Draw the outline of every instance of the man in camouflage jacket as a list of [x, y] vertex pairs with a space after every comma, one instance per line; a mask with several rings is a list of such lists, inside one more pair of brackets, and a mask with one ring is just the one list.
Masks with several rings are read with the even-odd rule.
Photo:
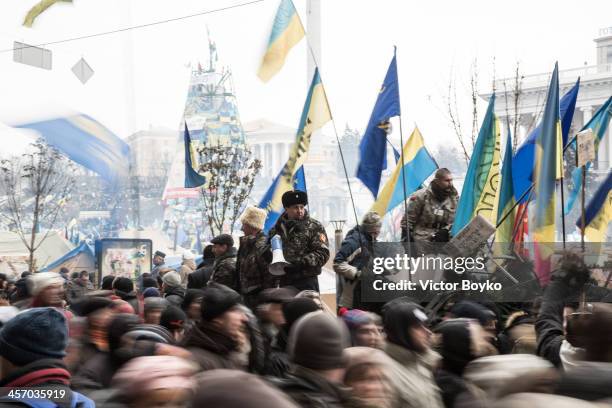
[[402, 239], [417, 242], [446, 242], [450, 239], [449, 232], [453, 224], [458, 201], [458, 194], [452, 183], [452, 176], [449, 170], [445, 168], [441, 168], [436, 171], [435, 176], [428, 188], [424, 188], [414, 193], [409, 199], [407, 214], [401, 219]]
[[221, 234], [212, 239], [213, 248], [213, 252], [215, 256], [215, 260], [213, 264], [212, 273], [209, 282], [215, 282], [227, 286], [236, 291], [238, 288], [238, 280], [236, 270], [236, 250], [232, 236], [228, 234]]
[[265, 210], [254, 207], [247, 207], [240, 219], [242, 226], [242, 230], [245, 235], [240, 240], [236, 264], [236, 269], [238, 274], [240, 291], [246, 305], [252, 308], [257, 304], [257, 297], [262, 290], [268, 288], [273, 287], [273, 280], [268, 270], [271, 259], [267, 242], [267, 238], [263, 232], [266, 216]]
[[299, 290], [312, 290], [319, 291], [318, 277], [324, 264], [328, 261], [330, 254], [329, 245], [326, 232], [321, 223], [309, 216], [305, 208], [307, 204], [307, 194], [302, 191], [297, 190], [286, 192], [282, 197], [282, 201], [285, 211], [278, 220], [274, 227], [269, 231], [269, 240], [277, 234], [281, 237], [285, 259], [290, 265], [285, 268], [285, 275], [280, 278], [280, 286], [292, 286]]

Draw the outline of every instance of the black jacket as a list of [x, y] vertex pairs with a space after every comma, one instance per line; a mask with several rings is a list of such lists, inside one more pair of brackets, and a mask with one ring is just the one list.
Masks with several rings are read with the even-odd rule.
[[197, 269], [192, 273], [187, 276], [187, 289], [203, 289], [206, 285], [209, 280], [212, 273], [213, 267], [212, 262], [211, 264], [205, 265]]

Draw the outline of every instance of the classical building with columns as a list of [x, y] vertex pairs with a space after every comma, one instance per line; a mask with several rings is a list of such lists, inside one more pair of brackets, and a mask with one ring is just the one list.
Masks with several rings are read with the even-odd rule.
[[[563, 70], [559, 72], [560, 92], [561, 96], [571, 88], [579, 77], [581, 83], [572, 125], [570, 132], [570, 137], [575, 135], [612, 94], [612, 26], [599, 30], [599, 35], [595, 39], [597, 59], [595, 65]], [[551, 73], [526, 75], [522, 78], [518, 110], [519, 120], [518, 139], [521, 143], [541, 119]], [[511, 123], [516, 114], [514, 107], [514, 78], [504, 78], [496, 81], [497, 96], [495, 110], [502, 123], [506, 123], [506, 117], [510, 116]], [[598, 160], [595, 166], [595, 170], [600, 173], [606, 173], [611, 166], [612, 156], [612, 140], [609, 127], [606, 135], [599, 147]], [[481, 95], [488, 100], [491, 93]]]

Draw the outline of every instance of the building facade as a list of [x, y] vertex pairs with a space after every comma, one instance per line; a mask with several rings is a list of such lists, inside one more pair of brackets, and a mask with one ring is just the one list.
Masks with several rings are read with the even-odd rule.
[[165, 178], [174, 157], [179, 135], [177, 131], [164, 128], [150, 128], [146, 130], [139, 131], [129, 136], [126, 141], [130, 148], [131, 161], [132, 165], [132, 175], [138, 177], [154, 177]]

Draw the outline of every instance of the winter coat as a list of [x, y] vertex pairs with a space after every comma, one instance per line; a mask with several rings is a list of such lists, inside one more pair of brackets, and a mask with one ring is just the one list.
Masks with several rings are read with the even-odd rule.
[[203, 266], [187, 276], [187, 289], [203, 289], [206, 285], [210, 278], [213, 270], [213, 264], [212, 263]]
[[338, 307], [355, 308], [361, 308], [360, 279], [362, 270], [368, 265], [372, 251], [372, 237], [364, 230], [363, 226], [356, 226], [348, 232], [341, 245], [340, 249], [336, 255], [333, 264], [334, 270], [340, 277], [343, 281], [342, 288], [342, 292]]
[[231, 247], [226, 253], [216, 258], [213, 265], [210, 281], [225, 285], [238, 292], [238, 283], [236, 269], [236, 248]]
[[[93, 401], [79, 393], [71, 390], [70, 388], [71, 375], [61, 360], [49, 359], [40, 359], [17, 369], [8, 376], [0, 380], [0, 387], [3, 387], [0, 393], [0, 407], [17, 407], [50, 408], [58, 407], [65, 408], [94, 408]], [[45, 391], [56, 390], [59, 392], [64, 391], [65, 393], [64, 397], [59, 399], [36, 399], [27, 401], [23, 398], [15, 397], [11, 398], [7, 395], [10, 390], [10, 386], [13, 390], [22, 389], [29, 389], [34, 391], [38, 388]]]
[[302, 408], [327, 408], [348, 407], [350, 400], [350, 396], [348, 390], [340, 385], [332, 383], [314, 371], [301, 366], [296, 366], [290, 375], [286, 378], [278, 378], [270, 377], [269, 381], [288, 395]]
[[418, 408], [422, 407], [435, 408], [439, 408], [443, 407], [440, 391], [434, 380], [432, 372], [432, 363], [439, 357], [435, 352], [431, 351], [425, 354], [420, 354], [408, 349], [392, 343], [387, 343], [384, 351], [394, 360], [394, 364], [390, 367], [390, 377], [396, 389], [399, 390], [399, 397], [402, 407], [411, 407]]
[[431, 237], [440, 229], [450, 229], [454, 221], [456, 211], [459, 198], [457, 191], [453, 188], [451, 194], [442, 201], [437, 200], [431, 185], [426, 188], [420, 189], [410, 196], [407, 207], [407, 212], [401, 220], [402, 236], [406, 238], [410, 235], [414, 241], [431, 241]]
[[200, 365], [202, 371], [218, 369], [242, 369], [232, 358], [232, 354], [237, 350], [238, 346], [235, 341], [208, 323], [202, 321], [199, 325], [194, 327], [186, 334], [182, 345], [193, 354], [194, 361]]
[[264, 289], [273, 287], [273, 280], [268, 271], [269, 263], [267, 239], [264, 233], [260, 231], [254, 236], [244, 236], [240, 238], [240, 244], [237, 255], [236, 268], [239, 278], [240, 292], [243, 296], [248, 295], [255, 295]]
[[185, 288], [178, 286], [174, 287], [167, 287], [164, 291], [164, 297], [170, 304], [180, 308], [183, 302], [185, 295]]
[[280, 286], [292, 286], [300, 291], [307, 290], [319, 290], [317, 278], [330, 256], [329, 244], [326, 232], [321, 223], [306, 214], [302, 220], [288, 220], [286, 213], [280, 216], [275, 225], [269, 232], [269, 241], [277, 234], [281, 237], [284, 257], [287, 262], [292, 264], [285, 269], [286, 274], [280, 278]]
[[183, 260], [183, 261], [178, 271], [181, 277], [181, 284], [184, 285], [187, 283], [188, 276], [196, 270], [196, 265], [194, 260]]

